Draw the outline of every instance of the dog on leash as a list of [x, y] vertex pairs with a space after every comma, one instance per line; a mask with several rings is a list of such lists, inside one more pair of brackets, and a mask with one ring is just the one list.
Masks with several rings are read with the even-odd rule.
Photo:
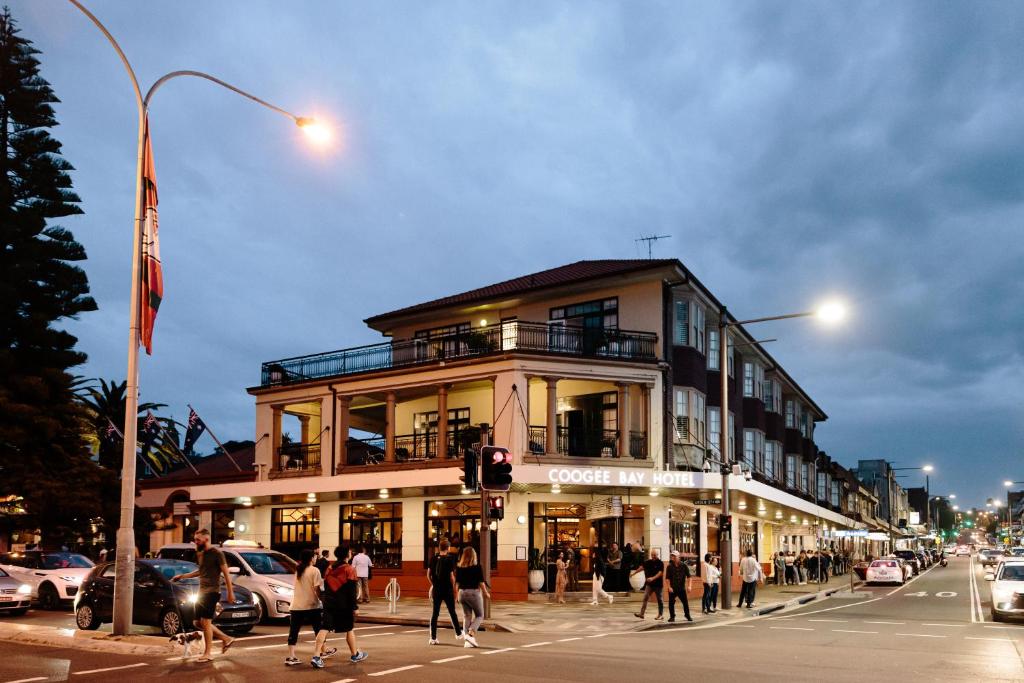
[[169, 639], [171, 643], [182, 646], [183, 650], [182, 658], [187, 659], [191, 653], [191, 646], [193, 642], [202, 642], [204, 638], [202, 632], [198, 631], [190, 631], [176, 634]]

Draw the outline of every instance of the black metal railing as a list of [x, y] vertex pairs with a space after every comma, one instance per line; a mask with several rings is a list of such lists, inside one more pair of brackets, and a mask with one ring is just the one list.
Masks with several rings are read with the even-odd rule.
[[[618, 430], [596, 429], [585, 430], [559, 426], [556, 431], [556, 454], [587, 457], [619, 457]], [[547, 450], [546, 444], [547, 430], [545, 426], [530, 425], [528, 431], [528, 452], [534, 455], [544, 455]], [[631, 431], [629, 439], [630, 456], [637, 459], [648, 459], [647, 436], [645, 432]]]
[[636, 431], [631, 431], [629, 435], [629, 442], [630, 456], [636, 459], [647, 459], [648, 455], [648, 448], [647, 433]]
[[[395, 461], [400, 463], [425, 461], [438, 458], [461, 459], [466, 448], [481, 441], [480, 428], [476, 426], [463, 426], [457, 429], [449, 429], [445, 438], [446, 448], [444, 453], [438, 452], [438, 437], [436, 431], [420, 432], [395, 436]], [[385, 462], [386, 448], [386, 439], [382, 435], [366, 439], [348, 439], [346, 465], [378, 465]], [[489, 438], [493, 441], [493, 429], [489, 429]]]
[[337, 376], [507, 352], [523, 352], [649, 362], [657, 360], [657, 335], [649, 332], [586, 328], [525, 322], [508, 322], [443, 336], [401, 340], [262, 363], [261, 386], [270, 386], [305, 380]]
[[547, 428], [543, 426], [529, 426], [528, 431], [528, 453], [535, 455], [541, 455], [546, 453]]
[[276, 460], [269, 473], [270, 478], [277, 478], [283, 476], [297, 476], [313, 474], [319, 474], [321, 467], [321, 444], [290, 443], [281, 445], [277, 450]]

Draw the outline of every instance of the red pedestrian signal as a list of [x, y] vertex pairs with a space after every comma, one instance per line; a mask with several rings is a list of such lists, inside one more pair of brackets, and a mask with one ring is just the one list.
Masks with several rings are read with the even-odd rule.
[[503, 496], [492, 496], [488, 498], [489, 504], [489, 511], [488, 515], [491, 520], [503, 520], [504, 516], [504, 500]]
[[481, 450], [481, 488], [488, 491], [508, 491], [512, 482], [512, 456], [508, 449], [494, 446], [484, 446]]

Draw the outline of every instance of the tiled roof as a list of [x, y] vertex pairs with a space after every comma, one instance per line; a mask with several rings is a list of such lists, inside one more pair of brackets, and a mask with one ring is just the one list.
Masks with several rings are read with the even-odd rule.
[[537, 290], [611, 276], [674, 265], [678, 264], [677, 259], [607, 259], [603, 260], [585, 260], [508, 280], [476, 289], [418, 304], [368, 318], [364, 322], [370, 325], [392, 317], [428, 311], [453, 305], [474, 303], [493, 299], [518, 295]]
[[138, 481], [142, 488], [158, 488], [174, 485], [192, 485], [201, 484], [208, 480], [220, 480], [229, 479], [244, 480], [255, 479], [256, 474], [254, 469], [255, 453], [254, 445], [231, 452], [231, 456], [241, 469], [241, 473], [222, 452], [203, 458], [191, 460], [198, 473], [198, 477], [192, 469], [186, 466], [162, 476]]

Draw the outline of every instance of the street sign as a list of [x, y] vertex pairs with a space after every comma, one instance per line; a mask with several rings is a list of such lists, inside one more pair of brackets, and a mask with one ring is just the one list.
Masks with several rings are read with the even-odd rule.
[[705, 506], [722, 505], [722, 498], [715, 498], [713, 499], [698, 499], [694, 501], [694, 505], [701, 506]]

